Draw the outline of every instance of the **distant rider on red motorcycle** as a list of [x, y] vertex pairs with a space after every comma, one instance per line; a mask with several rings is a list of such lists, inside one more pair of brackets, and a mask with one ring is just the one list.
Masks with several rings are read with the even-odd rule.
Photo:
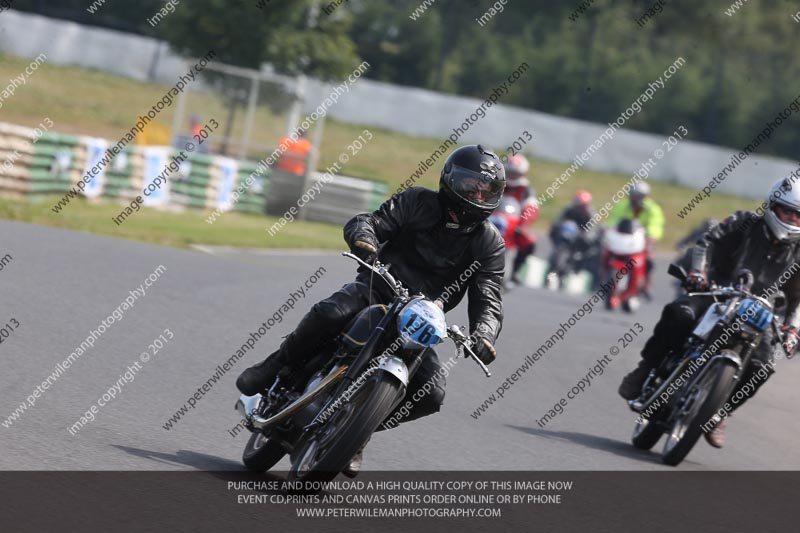
[[505, 163], [505, 169], [507, 184], [504, 195], [514, 198], [519, 203], [522, 214], [514, 232], [505, 237], [506, 245], [509, 250], [516, 248], [517, 252], [513, 262], [511, 280], [512, 284], [520, 284], [519, 273], [527, 258], [535, 252], [537, 237], [530, 228], [539, 216], [539, 208], [534, 191], [527, 177], [530, 165], [527, 159], [522, 154], [514, 154]]
[[662, 209], [655, 201], [650, 198], [650, 186], [645, 182], [639, 181], [631, 189], [628, 199], [622, 201], [613, 208], [607, 221], [608, 227], [616, 227], [618, 223], [625, 219], [635, 219], [645, 228], [648, 240], [647, 253], [647, 262], [645, 287], [641, 292], [646, 298], [650, 299], [650, 281], [653, 264], [652, 258], [654, 243], [663, 237], [665, 221]]

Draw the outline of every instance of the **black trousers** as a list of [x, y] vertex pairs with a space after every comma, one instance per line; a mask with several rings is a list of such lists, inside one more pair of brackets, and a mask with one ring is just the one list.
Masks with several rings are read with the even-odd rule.
[[519, 271], [525, 263], [528, 257], [534, 253], [535, 249], [535, 244], [529, 244], [529, 245], [522, 247], [518, 249], [512, 264], [512, 278], [516, 277]]
[[[315, 304], [299, 323], [294, 331], [287, 336], [280, 348], [278, 355], [284, 364], [299, 367], [317, 352], [321, 342], [330, 341], [336, 337], [360, 311], [370, 305], [379, 303], [388, 304], [394, 296], [382, 286], [383, 281], [376, 279], [371, 291], [368, 284], [361, 281], [349, 283], [327, 298]], [[417, 371], [412, 377], [406, 391], [406, 395], [398, 406], [398, 410], [410, 401], [412, 407], [404, 409], [402, 417], [394, 417], [400, 422], [413, 420], [439, 411], [444, 400], [446, 382], [441, 364], [434, 350], [429, 350]], [[416, 401], [411, 399], [419, 391]]]
[[[643, 348], [641, 355], [646, 364], [652, 368], [657, 367], [670, 352], [679, 350], [693, 329], [694, 325], [703, 315], [713, 302], [712, 298], [704, 297], [695, 297], [691, 298], [686, 295], [682, 295], [674, 301], [666, 305], [658, 322], [655, 326], [653, 334], [648, 340]], [[774, 340], [771, 329], [768, 329], [763, 336], [760, 343], [756, 348], [748, 366], [732, 394], [735, 394], [750, 381], [753, 376], [763, 368], [767, 373], [766, 378], [753, 380], [754, 390], [749, 395], [745, 396], [745, 400], [754, 395], [774, 372], [773, 365]], [[736, 404], [738, 406], [744, 403], [743, 401]]]

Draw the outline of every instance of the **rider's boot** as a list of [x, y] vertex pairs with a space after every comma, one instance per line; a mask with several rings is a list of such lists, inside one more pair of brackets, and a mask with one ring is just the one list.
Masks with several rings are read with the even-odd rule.
[[348, 477], [352, 478], [356, 477], [359, 473], [361, 469], [363, 460], [363, 453], [365, 448], [369, 441], [366, 442], [356, 453], [353, 457], [350, 462], [345, 468], [342, 472], [342, 474]]
[[634, 370], [625, 376], [617, 392], [626, 400], [635, 400], [641, 393], [642, 387], [653, 367], [643, 359], [642, 359]]
[[294, 330], [286, 336], [279, 349], [263, 361], [243, 371], [237, 380], [237, 387], [243, 394], [251, 396], [261, 392], [272, 384], [282, 368], [287, 367], [291, 370], [301, 369], [325, 344], [331, 340], [362, 306], [360, 300], [367, 300], [358, 293], [363, 288], [358, 283], [351, 283], [330, 297], [314, 305], [298, 324]]
[[711, 431], [707, 432], [704, 436], [707, 442], [712, 446], [716, 448], [721, 448], [725, 445], [725, 440], [726, 420], [724, 419], [717, 424], [715, 426]]
[[237, 388], [244, 394], [248, 396], [252, 396], [262, 392], [270, 386], [274, 381], [281, 369], [287, 365], [280, 349], [274, 352], [263, 361], [243, 371], [237, 379], [236, 384]]

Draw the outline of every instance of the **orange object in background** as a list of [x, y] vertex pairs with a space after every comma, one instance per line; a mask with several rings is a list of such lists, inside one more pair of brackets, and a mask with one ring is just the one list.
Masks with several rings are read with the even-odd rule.
[[162, 146], [169, 146], [172, 138], [171, 129], [155, 122], [151, 122], [144, 126], [142, 133], [137, 133], [135, 140], [135, 143], [139, 145]]
[[277, 168], [302, 177], [306, 173], [307, 160], [312, 148], [311, 143], [301, 135], [297, 140], [293, 140], [287, 136], [283, 136], [280, 140], [280, 146], [286, 146], [286, 150], [282, 154], [277, 164]]

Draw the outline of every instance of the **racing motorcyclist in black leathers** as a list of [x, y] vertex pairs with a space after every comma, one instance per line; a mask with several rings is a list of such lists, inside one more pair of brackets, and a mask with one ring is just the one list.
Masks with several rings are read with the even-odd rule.
[[591, 205], [592, 199], [591, 193], [585, 190], [577, 190], [572, 201], [564, 208], [556, 221], [551, 226], [551, 241], [553, 238], [553, 230], [558, 223], [568, 220], [574, 221], [585, 234], [590, 230], [587, 226], [594, 217], [595, 212]]
[[[775, 183], [767, 196], [765, 212], [761, 206], [762, 215], [749, 211], [739, 211], [705, 233], [695, 244], [691, 257], [691, 267], [685, 286], [689, 291], [702, 291], [708, 288], [709, 280], [721, 285], [732, 284], [741, 268], [751, 270], [755, 279], [751, 291], [758, 296], [779, 281], [786, 281], [777, 289], [782, 289], [787, 297], [782, 330], [786, 337], [783, 347], [787, 354], [792, 354], [797, 346], [800, 321], [800, 271], [796, 270], [800, 257], [800, 184], [793, 184], [794, 177], [787, 177]], [[695, 323], [711, 303], [707, 298], [689, 298], [683, 295], [665, 307], [651, 337], [646, 343], [641, 353], [642, 359], [638, 367], [624, 378], [618, 392], [627, 401], [637, 398], [651, 369], [657, 367], [665, 356], [681, 347]], [[773, 336], [771, 330], [767, 330], [734, 394], [762, 367], [769, 377], [773, 372]], [[725, 439], [725, 420], [704, 436], [713, 447], [723, 447]], [[765, 382], [767, 378], [754, 381], [756, 390]], [[779, 317], [781, 309], [775, 309]]]
[[[383, 264], [391, 263], [390, 272], [405, 284], [412, 294], [419, 292], [441, 303], [445, 312], [453, 309], [468, 293], [468, 313], [475, 354], [487, 365], [496, 358], [494, 344], [500, 332], [503, 318], [501, 296], [505, 265], [505, 246], [501, 236], [487, 219], [498, 205], [506, 183], [503, 165], [497, 155], [480, 145], [470, 145], [456, 149], [446, 160], [441, 174], [438, 193], [425, 188], [413, 187], [387, 200], [373, 213], [356, 215], [344, 226], [344, 238], [353, 253], [370, 263], [377, 257]], [[246, 395], [256, 395], [269, 386], [284, 367], [290, 370], [299, 368], [316, 353], [321, 339], [334, 339], [359, 312], [371, 303], [389, 303], [395, 295], [380, 281], [370, 284], [369, 271], [361, 267], [354, 282], [349, 283], [329, 297], [314, 305], [276, 351], [264, 361], [244, 371], [237, 379], [237, 388]], [[433, 379], [434, 389], [416, 402], [402, 421], [412, 420], [438, 411], [444, 399], [445, 381], [438, 356], [431, 350], [409, 384], [405, 399], [411, 398], [418, 389]], [[344, 474], [354, 476], [360, 468], [362, 453], [358, 452]]]

